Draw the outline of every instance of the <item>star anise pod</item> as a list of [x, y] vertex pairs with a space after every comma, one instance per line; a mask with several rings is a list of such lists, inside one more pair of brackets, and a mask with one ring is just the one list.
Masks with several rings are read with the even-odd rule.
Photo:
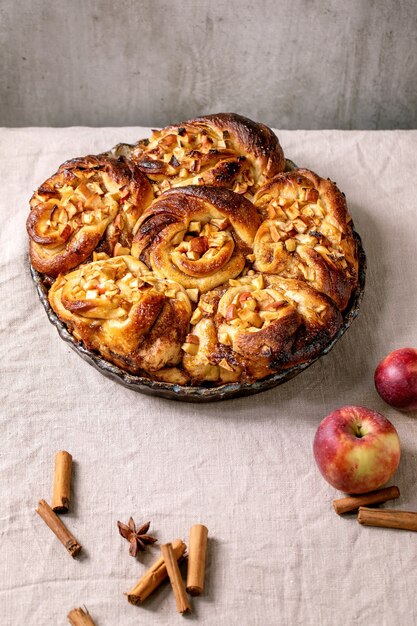
[[136, 529], [135, 522], [131, 516], [127, 525], [119, 521], [117, 523], [120, 535], [130, 542], [129, 554], [134, 557], [136, 557], [138, 550], [144, 551], [146, 549], [146, 545], [153, 545], [158, 539], [146, 534], [148, 531], [150, 526], [150, 522], [148, 522]]

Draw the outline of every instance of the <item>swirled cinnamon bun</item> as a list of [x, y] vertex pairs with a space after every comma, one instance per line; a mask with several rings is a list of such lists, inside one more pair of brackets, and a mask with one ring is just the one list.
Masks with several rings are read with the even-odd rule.
[[197, 289], [201, 292], [205, 292], [240, 274], [244, 268], [246, 255], [252, 252], [253, 241], [261, 222], [257, 211], [251, 202], [229, 190], [220, 188], [191, 186], [186, 188], [169, 190], [156, 199], [139, 220], [132, 248], [132, 254], [145, 263], [159, 276], [171, 279], [190, 289]]
[[175, 282], [159, 279], [149, 273], [148, 268], [135, 258], [127, 255], [85, 264], [66, 275], [60, 275], [50, 289], [49, 301], [56, 314], [64, 321], [77, 339], [81, 340], [86, 347], [97, 351], [108, 360], [129, 371], [136, 373], [142, 370], [154, 373], [178, 364], [182, 356], [181, 346], [185, 340], [191, 315], [191, 305], [185, 290]]
[[183, 347], [184, 352], [183, 363], [184, 367], [194, 381], [210, 380], [224, 382], [238, 379], [250, 381], [281, 370], [318, 354], [333, 337], [340, 326], [342, 319], [340, 312], [331, 300], [302, 281], [259, 274], [255, 274], [229, 281], [229, 286], [222, 286], [202, 296], [191, 320], [193, 326]]
[[133, 227], [140, 215], [153, 199], [152, 187], [144, 175], [132, 164], [125, 160], [118, 160], [104, 156], [89, 156], [71, 160], [61, 165], [56, 174], [46, 180], [33, 195], [30, 202], [31, 209], [27, 222], [27, 228], [30, 238], [30, 254], [32, 263], [35, 269], [54, 277], [75, 267], [87, 259], [97, 247], [107, 231], [106, 252], [113, 254], [123, 252], [128, 253], [131, 245]]
[[258, 191], [254, 199], [255, 206], [259, 209], [264, 220], [256, 236], [254, 245], [255, 269], [285, 277], [305, 280], [318, 290], [330, 296], [341, 310], [345, 310], [353, 289], [357, 282], [358, 264], [356, 243], [354, 239], [351, 222], [344, 196], [331, 180], [324, 180], [309, 170], [301, 169], [286, 173], [279, 174]]
[[155, 130], [150, 138], [138, 142], [132, 153], [132, 158], [141, 170], [153, 181], [156, 194], [160, 193], [171, 187], [194, 185], [205, 185], [227, 187], [240, 194], [253, 194], [267, 179], [284, 170], [285, 162], [283, 152], [277, 137], [268, 127], [233, 113], [219, 113], [198, 118], [167, 127], [161, 130]]

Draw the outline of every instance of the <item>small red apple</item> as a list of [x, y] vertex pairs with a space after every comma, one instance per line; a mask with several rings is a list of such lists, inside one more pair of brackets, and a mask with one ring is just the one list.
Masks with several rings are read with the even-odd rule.
[[398, 466], [400, 458], [400, 444], [397, 432], [391, 422], [378, 412], [359, 406], [345, 406], [336, 410], [323, 419], [316, 432], [313, 446], [314, 456], [320, 471], [325, 479], [334, 487], [347, 493], [354, 494], [366, 493], [379, 488], [391, 478]]
[[394, 351], [387, 355], [378, 365], [375, 372], [375, 385], [379, 394], [384, 401], [393, 407], [407, 411], [417, 410], [417, 350], [412, 348], [402, 348]]

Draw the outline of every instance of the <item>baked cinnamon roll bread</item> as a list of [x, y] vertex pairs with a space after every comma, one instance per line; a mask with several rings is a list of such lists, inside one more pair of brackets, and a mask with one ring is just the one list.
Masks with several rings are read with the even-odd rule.
[[154, 184], [155, 193], [158, 194], [172, 187], [195, 185], [205, 185], [227, 187], [240, 194], [252, 194], [266, 181], [277, 173], [283, 171], [285, 164], [283, 152], [277, 137], [268, 127], [233, 113], [220, 113], [201, 117], [154, 131], [150, 139], [140, 140], [133, 149], [132, 158]]
[[330, 180], [325, 180], [309, 170], [300, 169], [290, 172], [279, 174], [258, 191], [254, 199], [254, 204], [259, 210], [264, 220], [255, 237], [254, 250], [255, 258], [254, 269], [284, 277], [305, 280], [318, 290], [330, 296], [341, 310], [345, 310], [353, 289], [357, 283], [358, 266], [356, 244], [344, 195], [339, 190]]
[[125, 160], [118, 160], [104, 156], [88, 156], [68, 161], [34, 193], [30, 201], [30, 212], [27, 222], [27, 228], [30, 238], [30, 252], [32, 264], [37, 270], [54, 277], [75, 267], [87, 259], [100, 243], [107, 234], [106, 245], [102, 248], [111, 254], [130, 251], [133, 227], [140, 215], [153, 199], [153, 192], [150, 182], [133, 164]]
[[[139, 141], [134, 147], [122, 143], [110, 153], [68, 161], [32, 195], [28, 225], [32, 265], [42, 274], [52, 309], [79, 342], [124, 370], [154, 380], [180, 385], [214, 386], [236, 382], [252, 382], [309, 361], [320, 354], [336, 336], [358, 281], [358, 254], [355, 235], [344, 196], [333, 183], [304, 168], [284, 172], [284, 156], [276, 135], [267, 127], [237, 115], [224, 113], [202, 117], [153, 132], [150, 139]], [[110, 156], [124, 150], [121, 157]]]
[[59, 276], [49, 291], [49, 301], [56, 314], [63, 320], [74, 335], [89, 349], [96, 350], [105, 358], [126, 370], [136, 373], [142, 370], [154, 373], [179, 363], [182, 357], [181, 347], [187, 334], [192, 311], [189, 299], [184, 289], [174, 281], [162, 280], [152, 275], [144, 264], [130, 256], [119, 256], [82, 265], [68, 274]]
[[131, 253], [149, 266], [156, 275], [174, 280], [189, 289], [196, 289], [200, 292], [205, 292], [240, 274], [245, 266], [246, 256], [252, 253], [252, 245], [261, 221], [257, 211], [251, 202], [227, 189], [208, 187], [189, 186], [181, 189], [172, 189], [159, 196], [139, 219]]
[[229, 282], [227, 286], [222, 286], [202, 296], [191, 320], [193, 328], [187, 337], [183, 349], [185, 353], [183, 363], [192, 380], [200, 382], [206, 380], [229, 382], [236, 380], [251, 381], [296, 364], [319, 353], [335, 335], [342, 320], [341, 313], [330, 299], [317, 291], [304, 282], [270, 275], [252, 274]]

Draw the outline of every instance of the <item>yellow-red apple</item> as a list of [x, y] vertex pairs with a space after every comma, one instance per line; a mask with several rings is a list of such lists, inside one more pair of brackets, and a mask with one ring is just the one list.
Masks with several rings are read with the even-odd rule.
[[397, 469], [400, 458], [400, 443], [396, 429], [389, 420], [379, 413], [364, 407], [356, 406], [345, 406], [336, 410], [323, 419], [316, 432], [313, 446], [314, 456], [320, 471], [325, 479], [334, 487], [347, 493], [356, 494], [364, 493], [377, 489], [386, 483]]

